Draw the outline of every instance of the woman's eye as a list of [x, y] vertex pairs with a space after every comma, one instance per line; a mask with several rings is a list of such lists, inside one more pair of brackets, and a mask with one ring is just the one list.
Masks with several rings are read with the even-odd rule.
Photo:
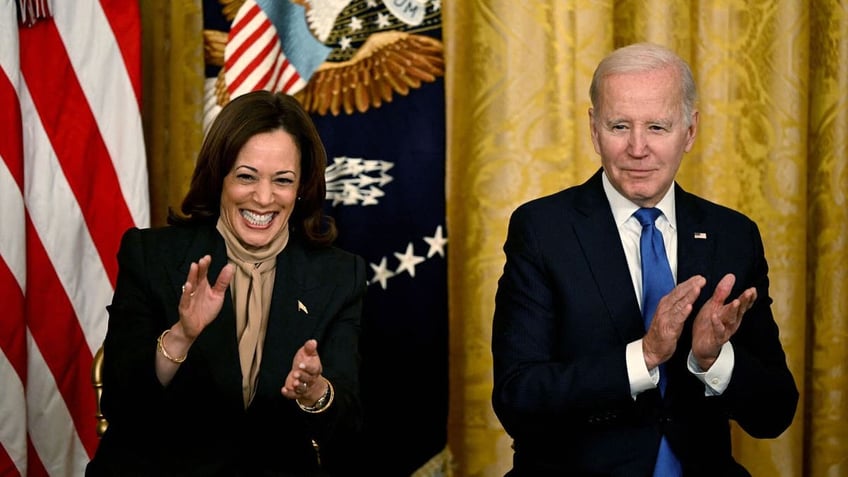
[[236, 177], [238, 180], [245, 181], [249, 181], [255, 179], [252, 175], [244, 173], [240, 173], [242, 174], [237, 174]]
[[275, 180], [276, 183], [281, 184], [285, 184], [285, 185], [293, 183], [293, 180], [289, 178], [279, 178]]

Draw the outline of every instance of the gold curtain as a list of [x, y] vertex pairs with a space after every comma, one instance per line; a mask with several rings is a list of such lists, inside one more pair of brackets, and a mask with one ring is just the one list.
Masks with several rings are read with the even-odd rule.
[[595, 64], [613, 48], [639, 40], [669, 45], [691, 63], [700, 89], [701, 126], [695, 149], [685, 158], [678, 179], [685, 189], [745, 212], [760, 225], [770, 265], [771, 293], [788, 360], [803, 395], [793, 425], [778, 440], [754, 440], [734, 427], [734, 455], [756, 476], [848, 476], [848, 288], [845, 284], [848, 265], [848, 158], [848, 6], [845, 1], [766, 0], [755, 2], [667, 0], [619, 0], [443, 1], [448, 115], [448, 200], [451, 380], [449, 438], [458, 476], [501, 476], [511, 465], [510, 441], [492, 412], [490, 398], [492, 385], [490, 343], [494, 295], [503, 264], [502, 246], [510, 213], [522, 202], [584, 181], [601, 164], [591, 145], [588, 129], [588, 87]]
[[201, 0], [147, 0], [140, 2], [143, 44], [142, 51], [143, 70], [142, 115], [146, 146], [150, 187], [150, 212], [152, 225], [165, 225], [169, 207], [179, 210], [183, 196], [187, 193], [191, 175], [202, 138], [202, 118], [204, 67], [202, 32], [203, 17]]
[[[764, 0], [756, 2], [665, 0], [535, 0], [527, 3], [510, 0], [444, 0], [442, 4], [447, 67], [448, 201], [451, 368], [449, 439], [457, 476], [501, 476], [511, 466], [511, 442], [492, 412], [490, 335], [496, 285], [503, 263], [502, 247], [509, 215], [523, 201], [584, 181], [599, 165], [588, 134], [588, 86], [595, 64], [614, 47], [645, 39], [673, 47], [692, 64], [701, 93], [701, 126], [695, 149], [684, 160], [678, 181], [689, 190], [747, 213], [760, 224], [771, 268], [771, 291], [783, 341], [802, 396], [793, 426], [777, 440], [756, 441], [734, 430], [734, 454], [757, 476], [848, 476], [848, 289], [845, 285], [848, 253], [848, 5], [845, 0]], [[168, 207], [178, 207], [186, 190], [201, 139], [203, 60], [201, 0], [145, 0], [142, 8], [144, 77], [143, 114], [151, 187], [151, 219], [154, 226], [164, 224]]]

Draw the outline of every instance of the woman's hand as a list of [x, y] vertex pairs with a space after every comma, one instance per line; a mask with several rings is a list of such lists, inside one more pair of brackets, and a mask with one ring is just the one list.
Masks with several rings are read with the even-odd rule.
[[322, 364], [317, 350], [318, 342], [314, 339], [310, 339], [298, 350], [294, 357], [291, 370], [288, 374], [281, 392], [286, 398], [298, 400], [302, 405], [311, 406], [326, 393], [329, 386], [328, 381], [322, 375]]
[[207, 254], [198, 261], [191, 264], [186, 282], [183, 286], [178, 308], [180, 317], [179, 324], [182, 329], [182, 334], [187, 341], [193, 342], [203, 329], [217, 317], [223, 305], [224, 297], [235, 271], [234, 265], [228, 264], [222, 269], [214, 285], [210, 286], [207, 277], [212, 258]]
[[193, 342], [204, 328], [216, 318], [222, 307], [226, 291], [231, 281], [235, 271], [234, 265], [228, 263], [221, 271], [213, 287], [209, 285], [207, 278], [211, 257], [207, 254], [198, 261], [191, 264], [186, 282], [183, 286], [178, 307], [180, 319], [167, 332], [160, 335], [155, 366], [158, 379], [162, 385], [167, 386], [186, 356]]

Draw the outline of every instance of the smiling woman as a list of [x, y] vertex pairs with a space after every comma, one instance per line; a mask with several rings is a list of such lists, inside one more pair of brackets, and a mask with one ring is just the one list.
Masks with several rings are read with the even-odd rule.
[[[153, 229], [130, 229], [124, 236], [119, 254], [119, 272], [104, 347], [102, 411], [109, 425], [87, 470], [88, 475], [335, 475], [352, 465], [361, 422], [358, 376], [360, 319], [365, 285], [365, 265], [363, 259], [332, 246], [337, 231], [333, 219], [324, 215], [326, 152], [310, 118], [293, 97], [259, 90], [234, 99], [219, 113], [203, 144], [181, 214], [169, 213], [169, 226]], [[180, 435], [180, 446], [162, 446], [162, 435]]]
[[239, 153], [232, 171], [225, 177], [221, 201], [221, 218], [225, 226], [232, 230], [243, 245], [249, 248], [256, 248], [265, 246], [275, 237], [287, 230], [288, 219], [295, 206], [300, 170], [300, 154], [292, 136], [281, 129], [258, 134], [248, 140]]
[[[211, 127], [201, 148], [189, 190], [181, 206], [182, 216], [170, 211], [169, 220], [170, 224], [216, 220], [221, 212], [224, 185], [230, 176], [241, 182], [250, 180], [244, 173], [261, 182], [260, 172], [273, 173], [275, 182], [283, 183], [288, 179], [293, 181], [298, 200], [296, 209], [290, 209], [289, 221], [311, 242], [318, 244], [330, 244], [337, 234], [334, 221], [322, 213], [326, 190], [324, 172], [326, 165], [326, 154], [323, 144], [311, 119], [296, 100], [286, 95], [275, 95], [265, 91], [257, 91], [235, 98], [220, 113]], [[259, 156], [267, 157], [279, 154], [272, 160], [281, 168], [271, 171], [259, 171], [255, 165], [245, 161], [260, 160]]]

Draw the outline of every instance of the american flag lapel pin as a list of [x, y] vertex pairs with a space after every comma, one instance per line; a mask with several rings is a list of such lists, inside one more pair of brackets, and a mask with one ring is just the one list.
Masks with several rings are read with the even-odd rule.
[[306, 306], [299, 300], [297, 301], [298, 307], [298, 311], [308, 315], [308, 310]]
[[703, 232], [695, 232], [694, 235], [694, 239], [707, 239], [707, 233]]

